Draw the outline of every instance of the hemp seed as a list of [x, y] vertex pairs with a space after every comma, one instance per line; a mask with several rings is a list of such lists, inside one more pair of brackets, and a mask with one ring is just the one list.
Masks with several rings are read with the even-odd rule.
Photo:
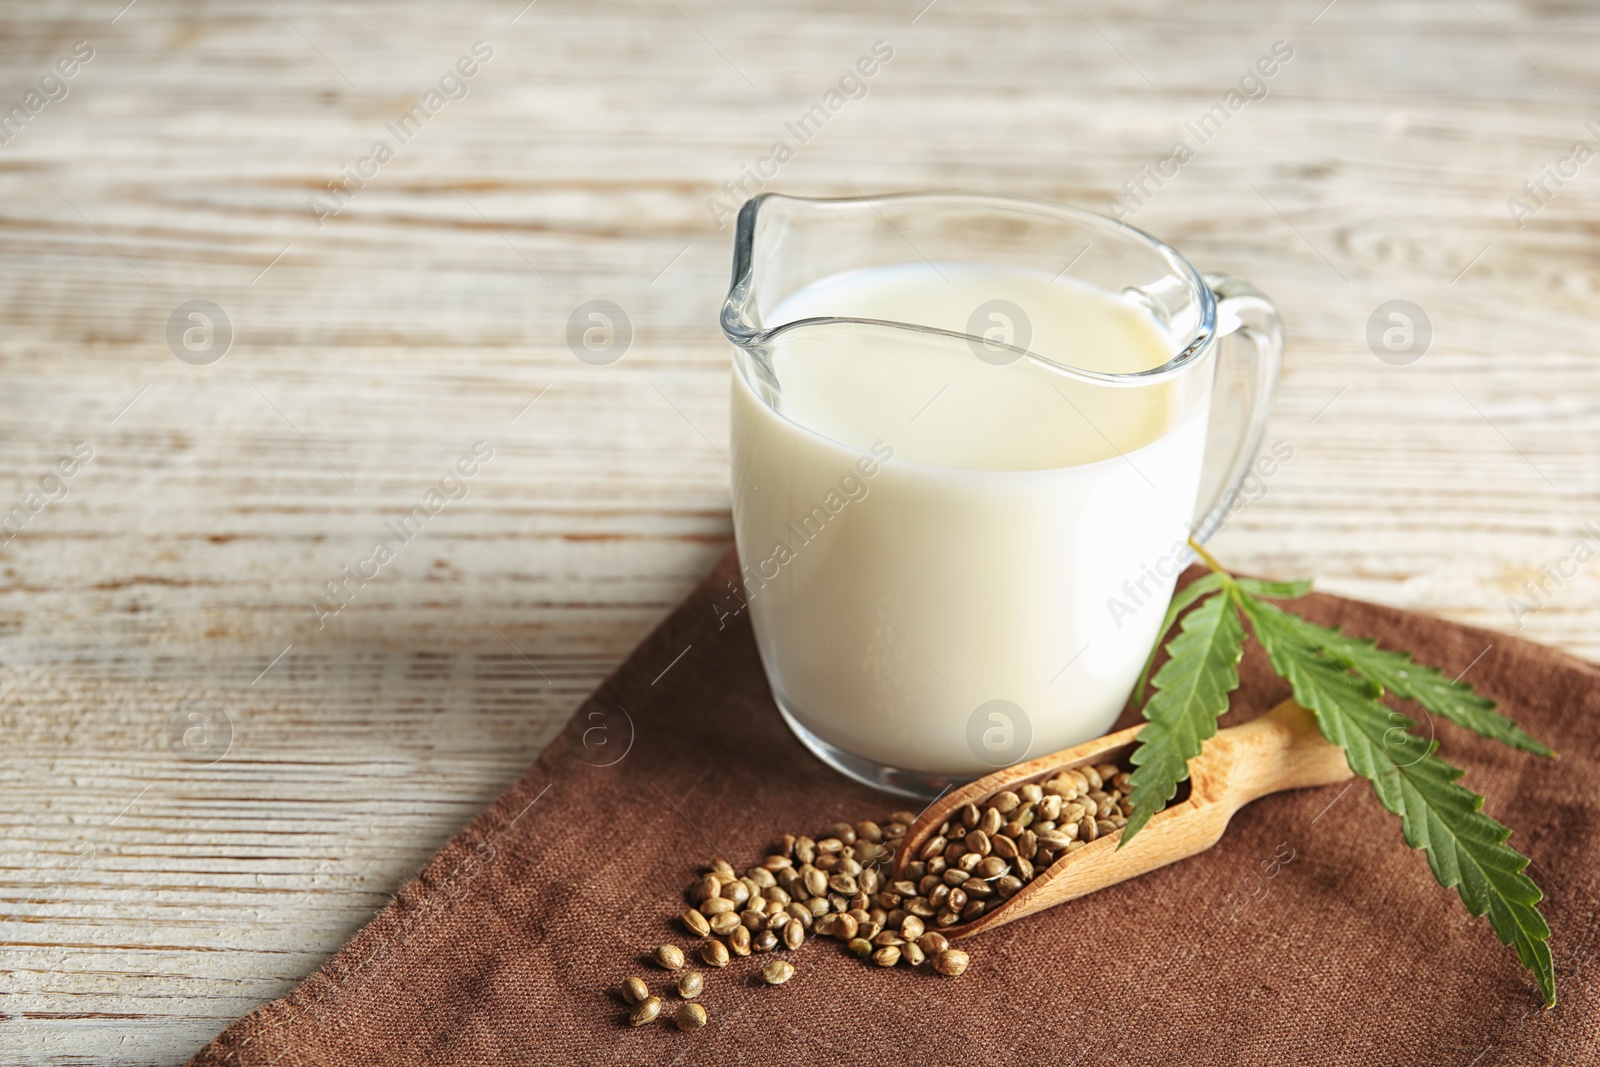
[[702, 946], [700, 954], [702, 961], [709, 966], [717, 968], [726, 967], [730, 961], [728, 949], [721, 941], [709, 940]]
[[[1123, 831], [1132, 812], [1130, 769], [1107, 763], [1063, 768], [958, 808], [917, 849], [906, 852], [902, 846], [917, 818], [912, 812], [895, 812], [882, 821], [836, 822], [815, 836], [782, 834], [759, 862], [740, 870], [724, 859], [715, 860], [689, 885], [681, 927], [702, 941], [696, 955], [710, 968], [726, 968], [733, 958], [776, 949], [798, 950], [814, 938], [834, 938], [852, 955], [882, 968], [928, 964], [939, 975], [960, 976], [971, 962], [966, 951], [952, 948], [944, 930], [955, 933], [1009, 900], [1052, 865], [1098, 839]], [[642, 979], [628, 978], [621, 988], [635, 1026], [661, 1016], [662, 1004]], [[759, 972], [765, 984], [780, 985], [794, 976], [794, 965], [785, 959], [769, 958]], [[671, 1017], [686, 1032], [707, 1025], [705, 1009], [686, 1002]], [[705, 975], [690, 970], [676, 977], [677, 994], [687, 1002], [704, 992]], [[669, 972], [684, 970], [685, 952], [672, 945], [660, 945], [652, 957]]]
[[629, 1024], [636, 1027], [650, 1023], [659, 1017], [662, 1009], [662, 999], [657, 996], [649, 996], [637, 1006], [629, 1016]]

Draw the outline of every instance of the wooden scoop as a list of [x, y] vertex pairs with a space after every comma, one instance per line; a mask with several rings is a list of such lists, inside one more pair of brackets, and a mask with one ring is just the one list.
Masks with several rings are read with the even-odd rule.
[[[1342, 749], [1323, 740], [1309, 712], [1290, 699], [1255, 720], [1219, 731], [1190, 763], [1189, 795], [1155, 815], [1127, 848], [1119, 849], [1120, 829], [1059, 858], [1011, 897], [972, 921], [939, 930], [951, 939], [968, 937], [1134, 877], [1208, 849], [1220, 839], [1234, 811], [1262, 796], [1287, 789], [1333, 784], [1352, 776]], [[907, 832], [895, 866], [896, 878], [940, 826], [969, 802], [978, 804], [994, 794], [1033, 781], [1043, 781], [1069, 766], [1124, 762], [1144, 724], [990, 774], [936, 799]]]

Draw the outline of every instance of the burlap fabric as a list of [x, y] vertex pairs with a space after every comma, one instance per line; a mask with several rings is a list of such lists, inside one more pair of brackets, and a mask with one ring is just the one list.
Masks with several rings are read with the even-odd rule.
[[[771, 989], [754, 981], [759, 955], [707, 976], [707, 1028], [687, 1035], [664, 1023], [629, 1030], [614, 987], [633, 973], [664, 989], [667, 976], [645, 958], [658, 942], [691, 943], [672, 920], [698, 864], [718, 853], [748, 865], [782, 832], [877, 816], [904, 803], [849, 783], [814, 760], [786, 730], [772, 705], [745, 615], [729, 615], [730, 557], [607, 680], [517, 785], [463, 829], [363, 931], [291, 994], [235, 1022], [192, 1061], [197, 1065], [847, 1064], [986, 1065], [1590, 1064], [1600, 1062], [1600, 1007], [1592, 981], [1600, 889], [1600, 669], [1529, 642], [1386, 608], [1320, 595], [1301, 602], [1309, 616], [1417, 653], [1419, 659], [1467, 677], [1562, 756], [1551, 764], [1438, 724], [1446, 752], [1533, 861], [1553, 933], [1561, 1005], [1545, 1012], [1512, 953], [1433, 879], [1363, 782], [1270, 796], [1239, 813], [1221, 844], [1201, 856], [967, 942], [974, 962], [961, 979], [863, 966], [831, 941], [804, 945], [791, 983]], [[1229, 722], [1258, 714], [1288, 694], [1252, 644]]]

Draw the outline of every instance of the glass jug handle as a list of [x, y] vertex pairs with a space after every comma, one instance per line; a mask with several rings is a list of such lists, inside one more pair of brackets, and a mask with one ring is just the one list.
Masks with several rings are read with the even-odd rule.
[[1207, 274], [1203, 278], [1215, 296], [1218, 351], [1200, 500], [1204, 502], [1194, 515], [1192, 538], [1203, 544], [1218, 530], [1233, 509], [1241, 487], [1259, 452], [1282, 359], [1283, 335], [1281, 319], [1273, 303], [1247, 280], [1227, 275]]

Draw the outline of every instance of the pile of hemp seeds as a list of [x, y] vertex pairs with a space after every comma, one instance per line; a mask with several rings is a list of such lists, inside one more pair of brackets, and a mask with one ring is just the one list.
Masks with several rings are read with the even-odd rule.
[[[693, 953], [704, 966], [717, 970], [757, 953], [798, 950], [809, 940], [825, 936], [842, 943], [851, 955], [882, 968], [925, 965], [939, 975], [958, 976], [968, 968], [969, 954], [952, 946], [943, 931], [974, 921], [1015, 894], [1057, 860], [1125, 827], [1131, 808], [1129, 770], [1107, 763], [1056, 770], [1044, 781], [1027, 783], [959, 808], [891, 879], [899, 844], [917, 818], [911, 812], [894, 812], [883, 822], [835, 823], [817, 837], [785, 835], [773, 852], [741, 874], [725, 859], [716, 859], [688, 889], [681, 925], [699, 943]], [[676, 976], [667, 992], [682, 1002], [668, 1015], [665, 1001], [641, 978], [629, 977], [619, 989], [632, 1027], [669, 1017], [682, 1032], [707, 1026], [708, 1012], [696, 999], [707, 989], [707, 972], [691, 969], [692, 957], [677, 945], [663, 944], [652, 953], [655, 964]], [[757, 972], [765, 985], [780, 986], [794, 977], [797, 968], [787, 959], [774, 955]]]

